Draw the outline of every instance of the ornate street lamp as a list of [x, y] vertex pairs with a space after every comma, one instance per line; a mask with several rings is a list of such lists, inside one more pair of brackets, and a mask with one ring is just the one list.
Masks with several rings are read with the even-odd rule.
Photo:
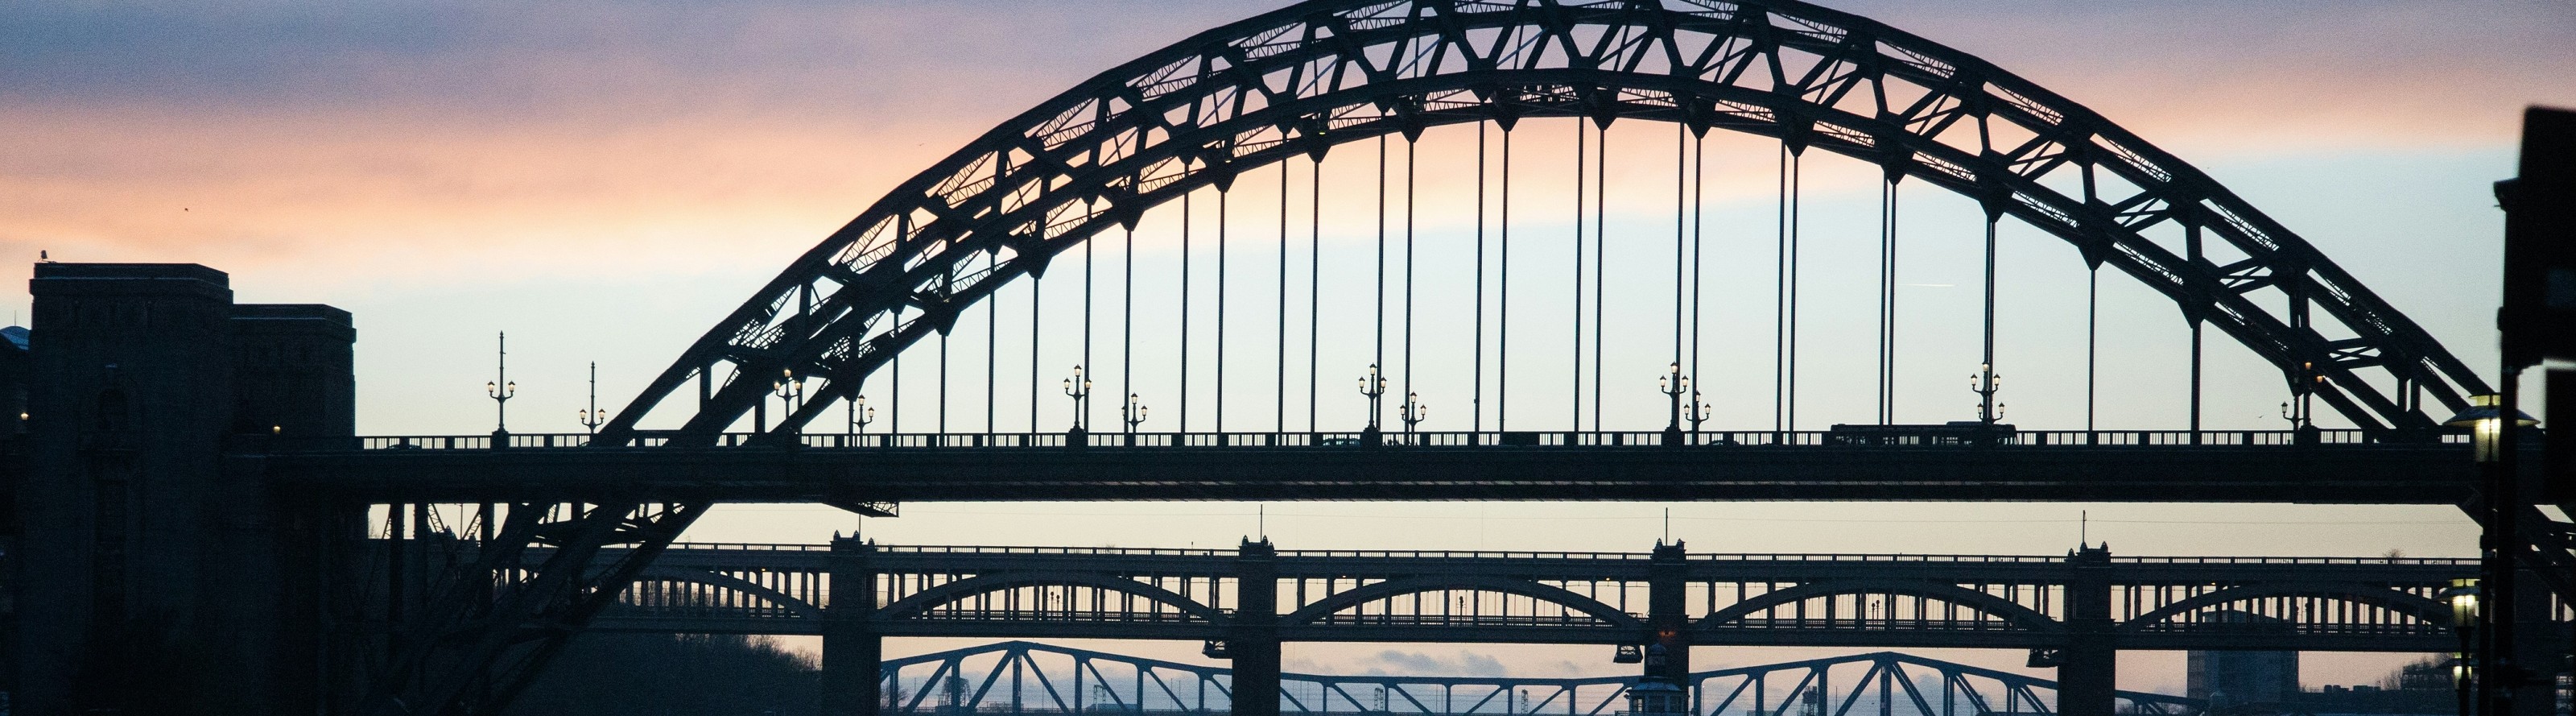
[[[1677, 446], [1682, 444], [1682, 433], [1680, 424], [1684, 416], [1684, 408], [1681, 395], [1690, 391], [1690, 378], [1681, 374], [1678, 362], [1668, 364], [1668, 374], [1658, 378], [1658, 391], [1668, 396], [1670, 406], [1668, 424], [1663, 433], [1663, 444], [1669, 446]], [[1696, 401], [1696, 393], [1691, 393]]]
[[2303, 445], [2317, 443], [2320, 433], [2314, 426], [2312, 418], [2313, 395], [2326, 381], [2325, 376], [2316, 371], [2312, 362], [2303, 362], [2297, 374], [2292, 377], [2291, 384], [2295, 403], [2286, 401], [2281, 404], [2280, 416], [2292, 424], [2295, 443]]
[[1359, 378], [1359, 392], [1368, 399], [1368, 421], [1363, 432], [1363, 442], [1369, 444], [1376, 444], [1377, 438], [1381, 433], [1379, 418], [1381, 411], [1381, 398], [1387, 390], [1385, 379], [1381, 376], [1379, 366], [1373, 363], [1368, 366], [1368, 375]]
[[1979, 421], [1990, 426], [2003, 418], [2005, 406], [1994, 399], [2000, 391], [2002, 378], [1993, 368], [1991, 363], [1980, 364], [1979, 372], [1971, 375], [1971, 391], [1980, 395], [1979, 414]]
[[1417, 424], [1421, 422], [1427, 418], [1427, 405], [1420, 402], [1417, 392], [1408, 392], [1405, 402], [1400, 408], [1399, 416], [1405, 426], [1405, 433], [1409, 437], [1415, 432]]
[[1691, 424], [1691, 432], [1695, 438], [1702, 431], [1702, 424], [1711, 418], [1711, 406], [1701, 400], [1702, 396], [1698, 391], [1692, 391], [1691, 399], [1687, 406], [1685, 417]]
[[506, 401], [515, 395], [515, 382], [506, 379], [506, 332], [498, 333], [496, 379], [487, 383], [487, 395], [496, 401], [496, 428], [493, 434], [493, 448], [506, 447], [508, 433], [506, 431]]
[[586, 429], [586, 433], [595, 435], [596, 429], [608, 421], [608, 412], [598, 407], [596, 400], [596, 361], [589, 363], [589, 377], [588, 408], [576, 411], [579, 421]]
[[1125, 425], [1125, 431], [1131, 434], [1135, 431], [1137, 426], [1146, 421], [1149, 408], [1139, 402], [1139, 396], [1135, 393], [1129, 393], [1122, 408], [1122, 420]]
[[851, 434], [864, 434], [866, 427], [876, 421], [876, 409], [866, 405], [866, 397], [862, 394], [855, 397], [854, 401], [850, 404], [848, 421]]
[[799, 408], [802, 401], [804, 381], [793, 373], [793, 369], [782, 369], [782, 377], [773, 381], [773, 394], [782, 400], [782, 414], [781, 427], [785, 426]]
[[1072, 370], [1073, 375], [1063, 381], [1064, 393], [1073, 401], [1074, 407], [1073, 423], [1068, 433], [1077, 438], [1088, 433], [1085, 419], [1093, 382], [1084, 376], [1084, 367], [1078, 363]]

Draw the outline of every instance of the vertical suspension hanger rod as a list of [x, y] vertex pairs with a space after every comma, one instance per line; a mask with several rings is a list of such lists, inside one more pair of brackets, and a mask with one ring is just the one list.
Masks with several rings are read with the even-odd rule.
[[1498, 228], [1496, 376], [1495, 386], [1497, 399], [1495, 424], [1497, 431], [1507, 431], [1509, 333], [1509, 283], [1511, 220], [1511, 165], [1513, 129], [1508, 125], [1502, 128], [1499, 187]]
[[1134, 403], [1135, 389], [1132, 381], [1133, 331], [1134, 227], [1125, 228], [1122, 251], [1121, 345], [1121, 386], [1120, 393], [1126, 397], [1122, 399], [1122, 432], [1134, 432], [1134, 423], [1131, 417], [1124, 412]]
[[1484, 381], [1485, 329], [1484, 310], [1486, 301], [1485, 288], [1486, 261], [1485, 252], [1486, 236], [1487, 124], [1480, 120], [1477, 125], [1477, 144], [1474, 246], [1474, 280], [1472, 289], [1474, 294], [1474, 324], [1472, 340], [1471, 441], [1482, 431]]
[[1225, 380], [1227, 363], [1226, 350], [1228, 256], [1230, 179], [1219, 184], [1218, 195], [1216, 303], [1214, 362], [1214, 431], [1224, 433], [1226, 393]]
[[1605, 119], [1598, 121], [1594, 171], [1594, 262], [1593, 339], [1592, 432], [1600, 432], [1602, 428], [1604, 346], [1606, 333], [1606, 247], [1609, 242], [1606, 230], [1606, 168], [1609, 151], [1607, 132], [1610, 123]]
[[1412, 432], [1413, 425], [1417, 419], [1415, 402], [1413, 352], [1415, 241], [1416, 140], [1409, 134], [1407, 140], [1407, 161], [1405, 181], [1403, 305], [1402, 334], [1402, 361], [1404, 373], [1402, 384], [1406, 397], [1402, 410], [1408, 433]]
[[1179, 383], [1177, 430], [1187, 433], [1190, 425], [1190, 403], [1189, 358], [1191, 315], [1190, 301], [1191, 291], [1193, 213], [1190, 192], [1182, 195], [1182, 221], [1180, 235], [1180, 265], [1179, 278], [1180, 288], [1178, 333], [1179, 339], [1177, 379]]
[[[1704, 388], [1701, 359], [1703, 322], [1702, 317], [1702, 275], [1704, 266], [1703, 233], [1705, 210], [1704, 196], [1705, 176], [1705, 129], [1694, 131], [1692, 146], [1693, 155], [1691, 253], [1691, 344], [1689, 371], [1695, 382]], [[1706, 419], [1700, 404], [1698, 391], [1690, 396], [1694, 434], [1698, 432], [1700, 423]]]
[[1568, 432], [1579, 433], [1582, 428], [1583, 290], [1583, 262], [1585, 199], [1585, 170], [1588, 165], [1588, 136], [1584, 122], [1578, 117], [1575, 123], [1577, 137], [1575, 167], [1573, 282], [1572, 361]]
[[[1372, 381], [1384, 363], [1386, 329], [1386, 249], [1387, 237], [1386, 214], [1388, 199], [1387, 173], [1388, 147], [1386, 135], [1380, 133], [1377, 144], [1376, 260], [1375, 269], [1375, 311], [1374, 347], [1371, 367]], [[1371, 399], [1367, 425], [1374, 433], [1382, 423], [1378, 401]]]
[[1313, 433], [1319, 430], [1318, 422], [1320, 358], [1320, 236], [1321, 232], [1320, 191], [1323, 155], [1315, 153], [1310, 160], [1313, 166], [1310, 176], [1309, 333], [1308, 347], [1309, 399], [1308, 432]]
[[1278, 234], [1279, 248], [1278, 259], [1276, 363], [1276, 383], [1274, 388], [1275, 408], [1274, 433], [1286, 433], [1287, 328], [1288, 322], [1289, 202], [1290, 168], [1287, 158], [1283, 157], [1279, 162]]

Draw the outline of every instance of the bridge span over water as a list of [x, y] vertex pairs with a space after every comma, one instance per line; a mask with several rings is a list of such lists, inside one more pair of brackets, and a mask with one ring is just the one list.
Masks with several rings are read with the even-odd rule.
[[[887, 660], [881, 673], [887, 695], [881, 713], [930, 716], [1003, 715], [1216, 716], [1235, 713], [1232, 669], [1021, 641], [1009, 641]], [[1840, 716], [1856, 712], [1896, 716], [2046, 715], [2057, 711], [2056, 682], [2016, 673], [1891, 652], [1874, 653], [1694, 671], [1681, 682], [1688, 690], [1687, 713], [1697, 716]], [[1479, 676], [1281, 674], [1280, 712], [1314, 716], [1525, 716], [1626, 716], [1633, 677], [1544, 678]], [[2205, 701], [2157, 693], [2118, 691], [2119, 713], [2143, 716], [2199, 716], [2209, 711]]]
[[[986, 554], [835, 545], [831, 550], [671, 550], [688, 526], [719, 502], [799, 501], [891, 516], [905, 500], [2068, 500], [2456, 504], [2473, 498], [2474, 470], [2453, 420], [2491, 387], [2424, 329], [2305, 239], [2194, 167], [2088, 108], [1978, 57], [1870, 19], [1796, 0], [1309, 0], [1191, 36], [1092, 78], [996, 126], [866, 207], [695, 340], [618, 410], [583, 409], [584, 435], [509, 433], [506, 367], [488, 389], [498, 414], [490, 436], [357, 437], [351, 316], [328, 306], [235, 304], [225, 274], [199, 265], [39, 263], [34, 272], [24, 459], [24, 571], [63, 576], [19, 597], [21, 704], [35, 711], [119, 702], [130, 689], [81, 686], [70, 653], [112, 660], [167, 614], [187, 614], [275, 648], [206, 670], [273, 712], [492, 713], [591, 623], [824, 634], [835, 708], [874, 709], [877, 639], [900, 634], [1123, 635], [1202, 639], [1230, 654], [1245, 689], [1275, 690], [1281, 640], [1510, 639], [1565, 643], [2009, 644], [2059, 666], [2068, 714], [2110, 716], [2116, 650], [2265, 642], [2317, 648], [2443, 649], [2432, 590], [2465, 567], [2424, 563], [2158, 563], [2090, 551], [2060, 559], [1780, 559], [1670, 553], [1580, 557], [1235, 554]], [[1976, 268], [1977, 309], [1930, 323], [1957, 334], [1936, 385], [1916, 385], [1923, 309], [1897, 299], [1924, 226], [1898, 217], [1925, 187], [1967, 208], [1938, 252]], [[1801, 248], [1803, 165], [1854, 161], [1881, 179], [1876, 266], [1813, 265], [1831, 253]], [[2141, 380], [2100, 361], [2102, 283], [2135, 288], [2173, 326], [2158, 418], [2095, 393]], [[2020, 327], [2002, 297], [2005, 220], [2057, 253], [2063, 321]], [[2563, 602], [2576, 596], [2568, 527], [2532, 512], [2512, 547]], [[1779, 187], [1774, 221], [1715, 223], [1706, 189], [1748, 171]], [[2003, 374], [2055, 371], [2056, 425], [2009, 423]], [[1818, 317], [1815, 276], [1872, 277], [1876, 317]], [[1415, 201], [1422, 169], [1473, 174], [1474, 205]], [[2236, 396], [2204, 384], [2212, 349], [2265, 377]], [[2204, 420], [2213, 399], [2279, 416], [2278, 432]], [[1710, 163], [1710, 134], [1758, 142], [1765, 162]], [[1138, 264], [1139, 230], [1175, 234], [1177, 261]], [[1531, 142], [1572, 144], [1571, 164], [1532, 168]], [[1374, 226], [1374, 241], [1325, 241], [1332, 221]], [[787, 578], [842, 586], [839, 600], [764, 581]], [[2064, 339], [2048, 353], [2003, 340], [2022, 330]], [[1417, 147], [1443, 142], [1461, 159], [1418, 161]], [[2559, 614], [2544, 598], [2504, 608]]]
[[[2124, 556], [2097, 547], [2063, 555], [1744, 554], [1688, 552], [1678, 543], [1642, 552], [1279, 551], [1266, 542], [1246, 542], [1239, 550], [1053, 547], [881, 546], [845, 538], [830, 544], [680, 544], [664, 552], [594, 625], [620, 631], [823, 635], [827, 640], [938, 637], [1202, 640], [1212, 653], [1230, 653], [1237, 642], [1359, 642], [1667, 645], [1686, 663], [1688, 646], [1798, 646], [2028, 649], [2048, 653], [2095, 641], [2120, 650], [2256, 650], [2434, 652], [2457, 647], [2446, 590], [2477, 572], [2471, 559]], [[539, 549], [524, 556], [534, 564], [552, 555]], [[472, 552], [470, 541], [445, 547]]]

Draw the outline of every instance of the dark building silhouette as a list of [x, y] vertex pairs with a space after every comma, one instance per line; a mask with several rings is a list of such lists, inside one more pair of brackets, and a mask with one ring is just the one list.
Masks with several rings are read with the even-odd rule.
[[322, 654], [318, 510], [299, 509], [295, 495], [273, 493], [255, 466], [224, 458], [226, 444], [285, 435], [323, 439], [355, 434], [350, 315], [323, 305], [234, 305], [225, 273], [198, 265], [39, 263], [30, 284], [34, 310], [24, 347], [0, 347], [0, 389], [25, 386], [24, 431], [8, 486], [13, 587], [8, 677], [12, 706], [22, 713], [310, 713], [319, 695], [310, 668]]

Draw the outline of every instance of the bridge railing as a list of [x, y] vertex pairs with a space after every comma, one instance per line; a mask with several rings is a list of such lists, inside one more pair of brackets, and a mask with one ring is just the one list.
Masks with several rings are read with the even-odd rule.
[[[1847, 553], [1689, 553], [1688, 560], [1714, 562], [2002, 564], [2055, 564], [2067, 561], [2060, 555]], [[1421, 559], [1646, 561], [1653, 555], [1644, 552], [1558, 551], [1363, 550], [1277, 550], [1277, 557], [1313, 559]], [[1112, 556], [1234, 557], [1238, 550], [1202, 548], [975, 545], [873, 545], [879, 554], [938, 555], [1079, 555]], [[2328, 565], [2439, 567], [2472, 567], [2481, 563], [2476, 558], [2317, 556], [2119, 556], [2111, 557], [2113, 563], [2147, 565]], [[671, 551], [762, 552], [831, 552], [827, 544], [683, 543], [671, 544]]]
[[[2123, 447], [2357, 445], [2372, 443], [2368, 433], [2357, 429], [2325, 429], [2302, 433], [2288, 430], [2030, 430], [1990, 432], [1911, 435], [1899, 432], [1777, 431], [1684, 431], [1676, 436], [1657, 431], [1561, 431], [1275, 432], [1180, 433], [1161, 432], [1035, 433], [809, 433], [796, 436], [798, 446], [821, 449], [1126, 448], [1222, 449], [1227, 448], [1337, 448], [1620, 447], [1665, 446], [1712, 448], [1817, 447], [1821, 446], [1938, 449], [2101, 446]], [[590, 445], [592, 436], [579, 433], [513, 433], [504, 435], [414, 435], [269, 439], [273, 448], [290, 451], [367, 450], [461, 450], [575, 448]], [[758, 433], [723, 433], [713, 441], [716, 448], [763, 445], [769, 439]], [[635, 445], [654, 447], [670, 444], [672, 435], [649, 433], [636, 438]], [[2469, 437], [2461, 431], [2437, 435], [2442, 444], [2466, 445]]]
[[1236, 554], [1234, 550], [1187, 548], [1062, 547], [1058, 546], [975, 546], [878, 545], [874, 548], [878, 553], [927, 554], [1011, 554], [1015, 555], [1036, 554], [1062, 555], [1141, 556], [1181, 556], [1196, 557], [1229, 556]]

